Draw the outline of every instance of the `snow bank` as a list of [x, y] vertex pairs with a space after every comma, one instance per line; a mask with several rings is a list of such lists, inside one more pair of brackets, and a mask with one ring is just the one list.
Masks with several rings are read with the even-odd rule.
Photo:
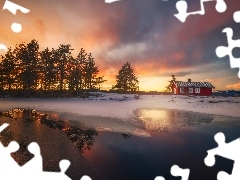
[[[13, 108], [31, 108], [35, 109], [39, 111], [49, 111], [62, 112], [75, 113], [83, 115], [110, 117], [125, 119], [133, 118], [133, 111], [138, 108], [156, 108], [171, 109], [182, 110], [205, 113], [237, 117], [240, 117], [240, 97], [223, 97], [219, 98], [205, 97], [190, 97], [167, 95], [145, 95], [141, 96], [141, 99], [134, 99], [132, 95], [109, 94], [105, 94], [105, 96], [96, 98], [92, 97], [88, 99], [73, 98], [69, 99], [4, 99], [0, 99], [0, 110], [9, 110]], [[110, 98], [114, 100], [110, 100]]]
[[[91, 97], [88, 99], [73, 98], [69, 99], [22, 99], [0, 99], [0, 111], [8, 111], [13, 108], [27, 108], [34, 109], [38, 111], [49, 111], [61, 113], [64, 117], [69, 117], [70, 114], [74, 114], [75, 120], [81, 121], [96, 128], [108, 130], [122, 131], [136, 133], [141, 135], [147, 136], [147, 132], [142, 132], [143, 127], [133, 112], [137, 109], [156, 109], [160, 108], [165, 109], [183, 110], [188, 111], [227, 116], [240, 117], [240, 97], [223, 97], [219, 98], [207, 97], [191, 97], [168, 95], [142, 95], [140, 99], [134, 99], [132, 95], [112, 94], [108, 93], [101, 97]], [[125, 123], [125, 127], [121, 125]], [[90, 116], [93, 118], [88, 118]]]

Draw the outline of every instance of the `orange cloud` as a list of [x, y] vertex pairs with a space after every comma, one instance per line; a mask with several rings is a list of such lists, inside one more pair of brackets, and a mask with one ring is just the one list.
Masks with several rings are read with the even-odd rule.
[[227, 88], [231, 88], [237, 90], [237, 89], [240, 90], [240, 83], [236, 83], [238, 84], [231, 84], [226, 86]]
[[[240, 3], [236, 3], [236, 0], [227, 0], [228, 10], [222, 14], [215, 11], [215, 1], [205, 3], [206, 13], [204, 16], [199, 15], [189, 16], [187, 20], [184, 24], [178, 21], [173, 15], [176, 10], [174, 1], [166, 1], [167, 9], [162, 8], [161, 4], [158, 0], [146, 1], [122, 1], [118, 3], [106, 4], [104, 0], [94, 1], [77, 0], [67, 1], [59, 1], [55, 0], [51, 1], [41, 0], [43, 1], [18, 0], [19, 4], [31, 10], [29, 14], [18, 13], [14, 16], [6, 11], [0, 12], [0, 14], [7, 18], [0, 18], [1, 27], [0, 42], [12, 47], [21, 42], [28, 42], [34, 39], [38, 40], [40, 45], [40, 51], [47, 47], [52, 48], [56, 48], [61, 44], [70, 44], [74, 50], [72, 54], [75, 58], [81, 48], [85, 49], [87, 53], [92, 53], [100, 70], [100, 75], [108, 79], [108, 86], [115, 82], [115, 77], [118, 71], [124, 63], [130, 62], [135, 70], [136, 75], [153, 77], [170, 75], [176, 73], [183, 76], [189, 73], [196, 73], [190, 70], [217, 60], [214, 56], [215, 44], [213, 46], [211, 39], [218, 41], [220, 37], [212, 37], [215, 30], [233, 21], [232, 16], [233, 12], [240, 9]], [[16, 34], [11, 31], [10, 27], [13, 20], [22, 23], [23, 27], [22, 33]], [[189, 10], [191, 11], [198, 10], [200, 6], [199, 0], [193, 2]]]

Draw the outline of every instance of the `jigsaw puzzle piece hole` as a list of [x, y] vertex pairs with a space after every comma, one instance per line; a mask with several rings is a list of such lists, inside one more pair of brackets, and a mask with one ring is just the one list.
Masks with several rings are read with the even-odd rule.
[[157, 178], [156, 176], [154, 180], [165, 180], [165, 178], [161, 176], [157, 176]]
[[218, 12], [221, 13], [225, 12], [227, 8], [226, 3], [225, 4], [224, 0], [217, 0], [216, 6], [215, 7]]
[[[92, 179], [88, 176], [84, 175], [80, 180], [90, 180]], [[160, 179], [159, 178], [159, 180], [160, 180]], [[163, 178], [163, 180], [164, 180], [164, 179]]]
[[29, 152], [35, 155], [40, 155], [40, 149], [39, 145], [35, 142], [33, 142], [29, 144], [28, 148]]
[[217, 145], [221, 145], [225, 144], [225, 135], [224, 134], [220, 132], [221, 133], [217, 133], [214, 137], [215, 141], [219, 144]]
[[12, 141], [12, 143], [11, 141], [7, 148], [10, 153], [12, 153], [18, 151], [20, 146], [19, 145], [16, 141]]
[[59, 164], [60, 169], [62, 173], [65, 173], [68, 168], [70, 165], [70, 161], [66, 160], [61, 160]]
[[[5, 123], [1, 125], [0, 128], [0, 132], [1, 132], [10, 125], [7, 123]], [[1, 45], [3, 44], [0, 44], [0, 50], [2, 46]]]
[[186, 1], [180, 0], [182, 1], [178, 1], [176, 4], [176, 9], [178, 10], [179, 14], [183, 14], [182, 13], [186, 14], [187, 12], [187, 10], [188, 6]]
[[233, 17], [235, 22], [240, 23], [240, 11], [238, 11], [234, 13]]
[[208, 155], [204, 160], [205, 165], [206, 165], [210, 167], [212, 167], [215, 163], [215, 157], [213, 156]]
[[11, 26], [12, 31], [16, 33], [20, 33], [22, 30], [22, 25], [18, 23], [13, 23]]
[[170, 173], [171, 171], [172, 176], [179, 177], [179, 176], [183, 178], [181, 179], [184, 180], [188, 179], [190, 172], [190, 170], [188, 169], [183, 169], [181, 168], [177, 165], [173, 165], [171, 168]]
[[216, 54], [219, 58], [226, 57], [224, 56], [228, 55], [227, 49], [228, 50], [227, 48], [223, 46], [220, 46], [216, 48]]
[[179, 167], [177, 165], [173, 165], [171, 168], [171, 174], [174, 176], [179, 176]]
[[178, 10], [178, 14], [175, 14], [175, 17], [179, 19], [181, 22], [185, 22], [185, 21], [189, 14], [187, 13], [187, 9], [188, 7], [186, 1], [180, 0], [182, 1], [178, 1], [176, 4], [176, 9]]
[[223, 171], [220, 171], [217, 176], [217, 179], [220, 180], [230, 180], [231, 178], [229, 174]]

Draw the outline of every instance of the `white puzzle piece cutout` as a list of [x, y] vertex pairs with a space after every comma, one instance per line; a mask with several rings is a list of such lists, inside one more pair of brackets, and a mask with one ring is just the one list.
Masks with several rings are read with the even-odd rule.
[[3, 5], [3, 10], [9, 10], [12, 14], [16, 15], [17, 10], [21, 11], [22, 13], [26, 13], [25, 14], [30, 12], [30, 10], [21, 6], [11, 2], [7, 0], [6, 0], [4, 6]]
[[119, 1], [122, 1], [120, 0], [105, 0], [105, 3], [111, 3]]
[[[6, 0], [2, 9], [3, 10], [7, 10], [11, 12], [12, 14], [16, 15], [17, 11], [18, 10], [25, 14], [30, 12], [30, 10], [26, 8], [14, 3], [10, 1]], [[11, 30], [16, 33], [20, 33], [22, 30], [22, 25], [18, 23], [14, 22], [11, 26]], [[0, 44], [0, 50], [3, 50], [7, 51], [7, 47], [3, 44]]]
[[[43, 168], [42, 159], [41, 153], [39, 145], [35, 142], [30, 143], [28, 147], [28, 151], [34, 155], [34, 156], [31, 160], [21, 167], [18, 164], [11, 156], [11, 153], [15, 152], [19, 149], [19, 145], [17, 142], [13, 141], [6, 147], [4, 147], [0, 141], [0, 177], [4, 179], [14, 179], [35, 180], [50, 179], [67, 180], [71, 180], [65, 173], [69, 166], [70, 166], [70, 162], [67, 160], [61, 160], [59, 164], [60, 170], [62, 171], [58, 172], [43, 172]], [[9, 126], [10, 125], [6, 123], [0, 126], [0, 132], [2, 132], [5, 128]], [[90, 177], [85, 175], [80, 179], [83, 180], [91, 180], [91, 178]]]
[[4, 50], [7, 51], [7, 47], [3, 44], [0, 44], [0, 50]]
[[[2, 10], [7, 10], [11, 12], [12, 14], [16, 15], [17, 10], [21, 11], [22, 13], [26, 13], [25, 14], [30, 12], [30, 10], [17, 4], [11, 2], [7, 0], [6, 0]], [[12, 31], [15, 31], [13, 32], [18, 33], [22, 31], [22, 25], [18, 23], [14, 22], [11, 27]]]
[[[228, 47], [220, 46], [216, 48], [216, 55], [220, 58], [224, 57], [228, 55], [229, 57], [230, 63], [230, 67], [233, 68], [239, 68], [238, 76], [240, 79], [240, 58], [235, 58], [232, 53], [232, 50], [237, 47], [240, 48], [240, 39], [234, 40], [233, 39], [233, 32], [232, 28], [228, 27], [222, 30], [223, 33], [226, 33], [228, 43]], [[240, 21], [240, 11], [238, 11], [234, 13], [233, 18], [236, 23], [239, 23]]]
[[217, 178], [219, 180], [239, 180], [240, 178], [240, 158], [239, 154], [240, 150], [240, 138], [228, 143], [225, 142], [225, 135], [222, 133], [217, 133], [214, 137], [214, 138], [218, 145], [218, 147], [207, 151], [208, 154], [204, 160], [205, 164], [208, 166], [213, 166], [215, 163], [215, 155], [219, 155], [220, 156], [234, 161], [233, 170], [232, 169], [232, 174], [229, 174], [225, 172], [221, 171], [218, 173]]
[[196, 15], [196, 14], [200, 15], [204, 15], [205, 13], [204, 2], [215, 1], [216, 1], [216, 7], [215, 5], [216, 10], [220, 13], [225, 12], [227, 8], [226, 3], [225, 4], [224, 0], [201, 0], [200, 5], [201, 3], [201, 9], [199, 11], [191, 12], [187, 12], [188, 6], [186, 1], [185, 0], [181, 0], [176, 3], [176, 9], [178, 10], [178, 14], [173, 15], [181, 21], [181, 22], [185, 22], [187, 17], [190, 15]]
[[[188, 180], [190, 172], [190, 169], [183, 169], [181, 168], [177, 165], [173, 165], [171, 168], [170, 173], [171, 171], [172, 176], [178, 177], [182, 177], [182, 179], [180, 180]], [[165, 180], [165, 178], [161, 176], [157, 176], [154, 180]]]

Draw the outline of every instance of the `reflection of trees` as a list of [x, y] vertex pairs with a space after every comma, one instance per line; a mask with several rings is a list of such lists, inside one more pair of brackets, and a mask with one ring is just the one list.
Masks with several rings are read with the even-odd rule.
[[[56, 114], [51, 114], [51, 116], [45, 113], [41, 113], [31, 109], [12, 109], [12, 110], [5, 112], [0, 112], [0, 121], [2, 124], [1, 120], [1, 116], [4, 116], [9, 118], [13, 121], [26, 122], [37, 122], [45, 125], [49, 127], [50, 128], [57, 130], [63, 130], [66, 134], [71, 140], [81, 153], [88, 149], [89, 151], [95, 141], [95, 140], [94, 136], [98, 136], [98, 132], [94, 129], [82, 129], [77, 127], [71, 126], [68, 122], [61, 120], [59, 116]], [[13, 138], [13, 133], [10, 129], [5, 129], [4, 131], [0, 133], [0, 141], [5, 145], [9, 144], [9, 142], [11, 142]]]
[[93, 144], [95, 141], [94, 136], [98, 136], [98, 132], [94, 129], [85, 129], [87, 130], [82, 129], [72, 126], [71, 127], [65, 130], [65, 132], [74, 144], [79, 150], [82, 154], [84, 151], [85, 150], [90, 150], [93, 145]]
[[121, 134], [125, 140], [126, 139], [127, 139], [131, 137], [131, 135], [129, 134], [121, 133]]
[[72, 126], [65, 121], [63, 121], [56, 118], [60, 118], [58, 116], [50, 115], [55, 117], [55, 119], [47, 119], [50, 117], [46, 115], [42, 115], [40, 121], [41, 124], [44, 124], [51, 128], [55, 129], [56, 130], [63, 130], [82, 154], [84, 151], [85, 150], [90, 150], [95, 140], [94, 136], [98, 136], [98, 132], [94, 129], [83, 129], [73, 126]]
[[0, 115], [10, 118], [12, 120], [19, 120], [23, 122], [29, 122], [36, 121], [40, 115], [39, 113], [34, 110], [30, 109], [21, 109], [15, 108], [17, 109], [13, 109], [9, 111], [3, 112], [2, 111]]
[[[7, 129], [4, 129], [0, 134], [0, 142], [5, 146], [7, 146], [13, 139], [13, 133], [11, 129], [10, 131], [7, 127]], [[2, 122], [1, 123], [2, 125]]]

